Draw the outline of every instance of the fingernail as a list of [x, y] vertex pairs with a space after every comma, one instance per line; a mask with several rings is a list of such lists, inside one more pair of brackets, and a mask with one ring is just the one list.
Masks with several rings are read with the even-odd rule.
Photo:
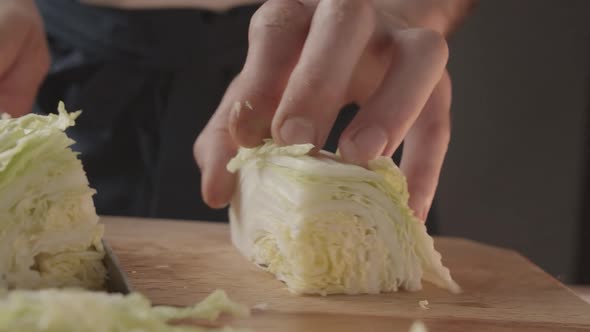
[[235, 175], [223, 171], [219, 172], [220, 169], [213, 170], [209, 168], [202, 172], [202, 195], [203, 199], [208, 206], [214, 209], [218, 209], [225, 208], [229, 203], [233, 194], [235, 182]]
[[240, 102], [234, 102], [232, 106], [231, 107], [229, 115], [229, 128], [232, 135], [236, 138], [238, 137], [238, 128], [239, 130], [241, 107], [242, 107]]
[[388, 142], [388, 137], [386, 133], [381, 127], [371, 126], [360, 129], [351, 139], [354, 151], [353, 156], [354, 162], [361, 163], [374, 159], [382, 154]]
[[286, 144], [296, 144], [315, 143], [315, 139], [316, 135], [314, 126], [311, 122], [303, 118], [297, 117], [292, 117], [294, 118], [289, 118], [284, 121], [280, 129], [279, 134], [282, 141]]
[[239, 102], [234, 103], [230, 111], [229, 128], [232, 136], [236, 142], [243, 146], [252, 147], [259, 145], [263, 139], [269, 137], [271, 119], [268, 119], [265, 113], [259, 112], [254, 114], [255, 110], [251, 103], [248, 100], [243, 103]]

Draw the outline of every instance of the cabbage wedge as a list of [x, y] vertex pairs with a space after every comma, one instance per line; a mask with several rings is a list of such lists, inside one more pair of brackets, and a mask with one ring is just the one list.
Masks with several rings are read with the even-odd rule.
[[408, 204], [409, 195], [405, 177], [391, 159], [384, 157], [371, 161], [367, 168], [340, 162], [338, 156], [322, 151], [317, 155], [310, 155], [314, 145], [306, 144], [280, 147], [267, 139], [263, 145], [253, 148], [241, 148], [227, 166], [229, 171], [238, 173], [238, 185], [230, 204], [229, 212], [232, 242], [243, 255], [284, 282], [290, 291], [297, 294], [372, 294], [402, 290], [415, 291], [422, 289], [422, 279], [453, 292], [461, 291], [442, 262], [440, 253], [435, 250], [433, 240], [427, 233], [426, 228], [414, 215]]
[[68, 286], [95, 289], [103, 287], [106, 272], [102, 262], [104, 254], [101, 242], [103, 227], [99, 224], [92, 198], [94, 191], [90, 187], [81, 163], [70, 147], [74, 142], [63, 131], [73, 124], [79, 113], [67, 113], [60, 102], [59, 113], [45, 116], [32, 114], [13, 119], [3, 116], [0, 122], [0, 288], [25, 288], [30, 289]]

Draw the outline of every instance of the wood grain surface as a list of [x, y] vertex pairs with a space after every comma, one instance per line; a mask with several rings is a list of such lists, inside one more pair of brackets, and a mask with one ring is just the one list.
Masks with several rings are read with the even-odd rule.
[[[590, 306], [570, 290], [519, 254], [511, 251], [456, 238], [436, 238], [435, 245], [442, 254], [444, 262], [464, 291], [457, 295], [427, 284], [422, 291], [358, 296], [299, 296], [289, 293], [283, 284], [242, 257], [230, 244], [228, 224], [200, 222], [186, 222], [109, 217], [102, 217], [106, 227], [106, 237], [129, 277], [135, 290], [147, 295], [154, 303], [180, 306], [193, 304], [217, 288], [224, 289], [232, 299], [252, 307], [257, 306], [265, 309], [254, 309], [251, 318], [231, 321], [232, 326], [252, 328], [256, 331], [339, 331], [407, 331], [415, 320], [422, 320], [430, 331], [590, 331]], [[429, 301], [428, 310], [418, 306], [421, 299]]]
[[584, 286], [577, 285], [573, 286], [569, 286], [574, 292], [584, 300], [589, 303], [590, 303], [590, 286]]

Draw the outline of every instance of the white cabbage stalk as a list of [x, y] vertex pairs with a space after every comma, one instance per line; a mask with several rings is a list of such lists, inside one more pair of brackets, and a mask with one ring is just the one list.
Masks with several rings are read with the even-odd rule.
[[74, 142], [63, 131], [73, 124], [79, 112], [67, 114], [61, 102], [59, 113], [46, 116], [31, 114], [13, 120], [4, 116], [0, 121], [0, 288], [38, 288], [74, 286], [88, 288], [99, 288], [103, 285], [106, 273], [102, 261], [104, 254], [101, 242], [104, 227], [99, 224], [92, 198], [94, 190], [90, 188], [82, 164], [70, 147]]
[[227, 313], [240, 317], [248, 317], [249, 309], [230, 300], [224, 291], [218, 289], [201, 302], [191, 307], [181, 308], [162, 306], [152, 306], [149, 300], [138, 292], [126, 296], [119, 294], [112, 294], [71, 289], [47, 289], [37, 291], [19, 290], [12, 291], [0, 296], [0, 332], [24, 331], [29, 332], [126, 332], [130, 331], [143, 332], [222, 332], [239, 331], [227, 327], [211, 328], [183, 325], [172, 325], [168, 323], [173, 320], [192, 319], [201, 319], [211, 321], [216, 320], [220, 314]]
[[248, 259], [285, 282], [289, 290], [297, 294], [354, 294], [390, 292], [402, 289], [413, 291], [422, 289], [422, 279], [453, 292], [461, 291], [453, 280], [448, 269], [442, 265], [440, 253], [435, 250], [433, 239], [426, 233], [426, 228], [414, 215], [408, 204], [409, 195], [405, 177], [390, 158], [382, 157], [369, 162], [368, 169], [338, 161], [339, 157], [324, 151], [317, 156], [309, 156], [314, 145], [308, 144], [280, 147], [268, 140], [262, 145], [252, 149], [241, 148], [236, 156], [228, 165], [228, 171], [239, 173], [239, 183], [231, 202], [229, 214], [232, 242]]

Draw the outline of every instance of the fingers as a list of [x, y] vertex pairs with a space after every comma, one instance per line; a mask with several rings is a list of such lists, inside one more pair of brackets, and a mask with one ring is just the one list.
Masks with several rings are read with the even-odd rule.
[[[351, 97], [362, 99], [362, 109], [341, 136], [339, 147], [344, 159], [361, 165], [380, 155], [391, 155], [408, 134], [408, 140], [402, 168], [407, 172], [411, 195], [410, 205], [422, 216], [428, 211], [437, 182], [448, 139], [448, 131], [444, 131], [450, 98], [450, 84], [447, 77], [441, 81], [448, 56], [447, 44], [442, 36], [427, 29], [406, 29], [378, 34], [375, 11], [370, 1], [325, 0], [315, 4], [294, 0], [272, 0], [263, 5], [252, 20], [249, 37], [250, 45], [244, 69], [228, 89], [218, 110], [195, 144], [195, 156], [203, 174], [202, 190], [205, 202], [212, 207], [222, 207], [231, 199], [236, 178], [226, 170], [226, 165], [235, 154], [238, 146], [255, 146], [271, 134], [278, 144], [310, 143], [322, 147], [340, 109]], [[367, 62], [373, 65], [367, 73], [356, 71]], [[382, 56], [389, 53], [394, 56]]]
[[267, 2], [256, 12], [251, 21], [249, 35], [249, 48], [247, 58], [239, 80], [234, 87], [234, 91], [227, 92], [235, 97], [230, 104], [231, 111], [229, 121], [230, 134], [239, 145], [250, 147], [257, 145], [265, 138], [269, 138], [272, 119], [290, 75], [298, 59], [306, 37], [313, 13], [312, 9], [295, 0], [272, 0]]
[[6, 112], [14, 116], [19, 116], [31, 111], [32, 106], [37, 90], [49, 67], [49, 54], [40, 18], [33, 4], [26, 0], [21, 2], [7, 2], [0, 4], [0, 112]]
[[439, 177], [450, 139], [450, 131], [451, 81], [446, 71], [437, 85], [413, 127], [409, 131], [405, 139], [401, 168], [407, 178], [410, 195], [409, 205], [415, 212], [417, 217], [424, 221], [430, 209], [438, 183]]
[[[195, 159], [201, 171], [201, 186], [202, 196], [205, 203], [212, 208], [222, 208], [226, 206], [231, 199], [235, 186], [235, 175], [227, 171], [226, 166], [232, 157], [234, 157], [237, 151], [237, 146], [231, 136], [227, 126], [230, 113], [230, 106], [233, 95], [227, 94], [222, 100], [218, 109], [197, 139], [193, 148]], [[236, 84], [237, 79], [230, 85], [229, 90]]]
[[265, 138], [270, 137], [270, 124], [289, 76], [299, 57], [300, 50], [303, 46], [311, 20], [313, 9], [305, 6], [295, 0], [272, 0], [267, 2], [260, 8], [252, 19], [249, 34], [249, 49], [244, 69], [228, 88], [219, 107], [195, 143], [194, 154], [202, 174], [202, 196], [206, 204], [213, 208], [221, 208], [229, 203], [235, 187], [236, 176], [226, 170], [227, 163], [236, 153], [238, 146], [256, 146]]
[[375, 25], [375, 12], [369, 1], [349, 0], [325, 0], [319, 2], [311, 24], [309, 33], [299, 60], [290, 77], [272, 124], [272, 137], [280, 144], [314, 143], [317, 147], [322, 147], [340, 109], [344, 105], [348, 86], [353, 72], [373, 32]]
[[443, 37], [435, 32], [423, 29], [408, 29], [394, 32], [393, 37], [394, 49], [394, 56], [388, 72], [382, 83], [368, 100], [341, 136], [339, 144], [341, 155], [347, 161], [363, 165], [368, 161], [382, 155], [392, 155], [408, 132], [425, 105], [434, 88], [442, 76], [448, 57], [448, 51], [446, 43]]

